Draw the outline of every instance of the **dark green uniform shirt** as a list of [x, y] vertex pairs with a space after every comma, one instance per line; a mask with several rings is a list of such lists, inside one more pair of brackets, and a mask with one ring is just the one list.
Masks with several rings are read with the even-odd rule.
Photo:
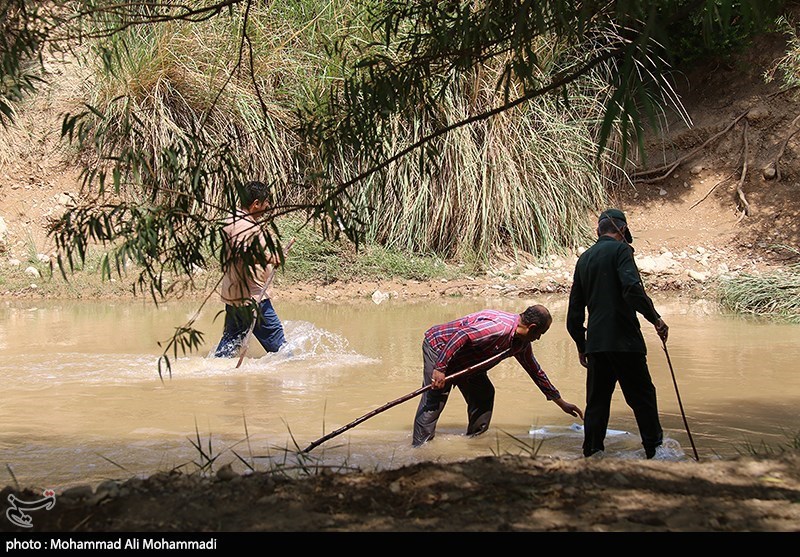
[[[612, 352], [636, 352], [646, 354], [646, 347], [636, 312], [640, 313], [654, 325], [660, 317], [645, 291], [629, 245], [608, 236], [600, 236], [596, 243], [579, 257], [575, 269], [570, 293], [566, 324], [569, 333], [581, 353]], [[588, 312], [588, 325], [584, 327], [587, 308]]]

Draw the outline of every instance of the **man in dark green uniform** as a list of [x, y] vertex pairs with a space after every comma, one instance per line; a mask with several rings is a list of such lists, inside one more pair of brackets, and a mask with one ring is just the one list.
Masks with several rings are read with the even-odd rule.
[[[647, 459], [654, 457], [657, 447], [662, 444], [663, 434], [658, 415], [656, 392], [648, 368], [645, 343], [637, 316], [637, 312], [654, 325], [658, 335], [666, 343], [668, 327], [654, 307], [653, 302], [645, 291], [633, 257], [632, 237], [624, 213], [617, 209], [609, 209], [600, 215], [597, 228], [598, 239], [595, 244], [582, 254], [577, 261], [570, 293], [566, 324], [568, 332], [576, 344], [581, 365], [587, 368], [587, 405], [585, 410], [583, 454], [587, 457], [603, 450], [613, 393], [618, 380], [627, 404], [633, 409]], [[589, 322], [584, 328], [587, 309]]]

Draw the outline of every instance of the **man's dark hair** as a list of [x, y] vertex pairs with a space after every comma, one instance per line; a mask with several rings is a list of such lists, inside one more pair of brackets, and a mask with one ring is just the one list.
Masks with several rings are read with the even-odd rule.
[[249, 207], [253, 202], [257, 200], [261, 201], [270, 199], [270, 190], [269, 186], [262, 182], [258, 181], [252, 181], [245, 183], [241, 191], [241, 206], [245, 208]]
[[552, 322], [552, 318], [550, 312], [545, 306], [536, 304], [536, 305], [528, 307], [521, 315], [521, 320], [524, 325], [528, 326], [533, 325], [542, 326]]
[[614, 218], [605, 218], [600, 220], [598, 224], [598, 235], [604, 235], [610, 233], [617, 233], [621, 231], [624, 226], [628, 226], [626, 222], [620, 219]]

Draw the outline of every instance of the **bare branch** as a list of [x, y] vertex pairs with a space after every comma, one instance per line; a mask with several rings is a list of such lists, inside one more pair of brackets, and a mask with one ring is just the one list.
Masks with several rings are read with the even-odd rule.
[[[702, 150], [708, 145], [729, 131], [744, 117], [748, 114], [749, 109], [735, 118], [728, 126], [685, 155], [679, 158], [668, 166], [664, 166], [639, 173], [634, 176], [634, 183], [638, 183], [649, 184], [656, 183], [667, 178], [678, 166]], [[664, 172], [661, 176], [650, 179], [636, 179], [637, 176], [643, 176], [653, 174], [659, 172]]]

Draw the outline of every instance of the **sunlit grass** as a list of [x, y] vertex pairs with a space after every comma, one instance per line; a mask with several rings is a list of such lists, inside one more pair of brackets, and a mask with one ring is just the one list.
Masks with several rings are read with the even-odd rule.
[[[800, 264], [793, 264], [769, 274], [742, 274], [721, 279], [718, 290], [719, 303], [724, 307], [738, 313], [747, 314], [795, 323], [800, 323]], [[791, 248], [797, 255], [798, 250]]]
[[[325, 239], [320, 230], [311, 226], [303, 226], [304, 221], [290, 218], [280, 220], [278, 226], [283, 244], [293, 237], [296, 241], [286, 259], [285, 265], [279, 269], [275, 279], [277, 286], [288, 286], [301, 282], [328, 283], [356, 280], [378, 281], [407, 279], [420, 281], [458, 278], [472, 275], [475, 269], [467, 265], [447, 262], [435, 255], [418, 255], [385, 247], [372, 243], [361, 246], [357, 252], [347, 240]], [[40, 260], [34, 250], [29, 250], [27, 259], [15, 267], [5, 262], [0, 267], [0, 291], [16, 294], [26, 294], [54, 299], [89, 299], [132, 296], [139, 272], [138, 267], [130, 261], [120, 269], [120, 274], [112, 266], [110, 278], [102, 273], [106, 249], [96, 246], [89, 249], [84, 260], [78, 261], [73, 269], [65, 269], [65, 279], [55, 262]], [[171, 276], [168, 282], [168, 291], [172, 294], [180, 293], [184, 296], [202, 296], [216, 289], [221, 270], [214, 255], [207, 251], [208, 269], [198, 269], [191, 277]], [[38, 270], [40, 276], [34, 277], [24, 272], [29, 266]]]

